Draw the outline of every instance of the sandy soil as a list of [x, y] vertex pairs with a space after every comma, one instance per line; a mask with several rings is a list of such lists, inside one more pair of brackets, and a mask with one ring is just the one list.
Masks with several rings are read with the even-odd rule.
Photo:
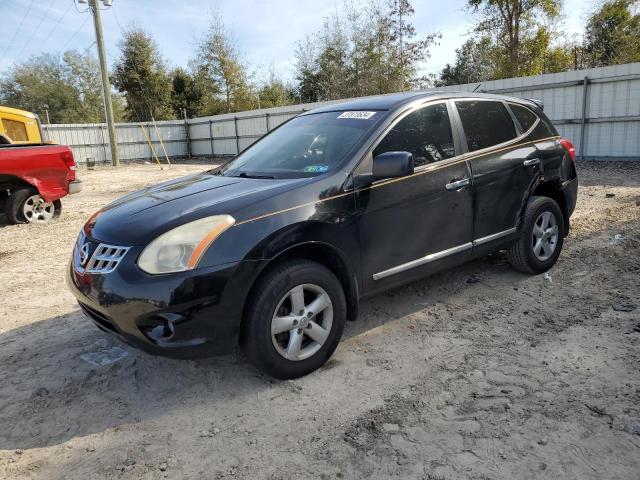
[[[99, 331], [79, 312], [62, 276], [78, 230], [85, 219], [104, 203], [146, 184], [204, 169], [204, 165], [179, 165], [167, 171], [147, 164], [80, 173], [86, 190], [65, 201], [61, 220], [48, 226], [0, 226], [0, 478], [141, 478], [258, 478], [281, 479], [316, 478], [515, 479], [640, 479], [640, 308], [624, 312], [640, 304], [640, 164], [580, 164], [581, 187], [572, 231], [559, 262], [548, 276], [524, 276], [509, 269], [500, 253], [363, 302], [360, 320], [349, 324], [342, 342], [328, 366], [300, 380], [284, 382], [270, 380], [247, 365], [239, 354], [197, 361], [180, 361], [149, 356], [125, 346]], [[109, 366], [95, 367], [80, 356], [106, 350], [120, 345], [128, 355]]]

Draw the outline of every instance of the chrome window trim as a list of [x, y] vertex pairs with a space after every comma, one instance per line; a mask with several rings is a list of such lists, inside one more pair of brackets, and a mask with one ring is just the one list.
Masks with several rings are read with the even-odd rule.
[[517, 226], [512, 228], [479, 238], [467, 243], [444, 250], [430, 254], [420, 258], [404, 263], [375, 274], [373, 274], [373, 280], [379, 280], [398, 273], [438, 260], [442, 259], [446, 257], [492, 241], [509, 235], [517, 231]]
[[[536, 114], [537, 120], [530, 129], [505, 142], [480, 149], [478, 150], [468, 151], [460, 156], [466, 159], [472, 159], [477, 156], [487, 153], [491, 153], [493, 149], [498, 149], [512, 145], [525, 138], [533, 131], [540, 121], [540, 119]], [[459, 101], [491, 101], [503, 104], [506, 103], [502, 100], [487, 98], [462, 97], [460, 98], [451, 98], [457, 111], [457, 106], [454, 104]], [[464, 131], [464, 127], [460, 118], [460, 126], [465, 141], [466, 143], [466, 134]], [[515, 121], [513, 125], [517, 132]], [[507, 111], [511, 118], [511, 113], [507, 110]], [[532, 140], [533, 143], [536, 140]], [[468, 149], [468, 143], [467, 145], [467, 151]]]

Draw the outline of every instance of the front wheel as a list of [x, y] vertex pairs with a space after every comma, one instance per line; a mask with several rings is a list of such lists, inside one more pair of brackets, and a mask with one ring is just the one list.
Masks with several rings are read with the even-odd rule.
[[265, 275], [256, 286], [248, 306], [241, 341], [241, 346], [246, 356], [252, 364], [275, 378], [284, 379], [296, 378], [308, 374], [323, 365], [331, 356], [339, 343], [346, 321], [346, 301], [341, 284], [332, 272], [322, 265], [306, 260], [294, 260], [279, 265]]
[[528, 202], [524, 213], [521, 231], [521, 236], [507, 251], [509, 263], [516, 269], [525, 273], [536, 274], [542, 273], [550, 269], [556, 262], [562, 248], [565, 229], [564, 220], [561, 209], [553, 199], [546, 197], [532, 197]]

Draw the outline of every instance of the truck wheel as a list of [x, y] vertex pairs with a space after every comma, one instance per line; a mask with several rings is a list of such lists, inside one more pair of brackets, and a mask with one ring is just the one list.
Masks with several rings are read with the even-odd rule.
[[278, 379], [290, 379], [305, 375], [322, 366], [331, 356], [337, 347], [343, 331], [346, 318], [346, 301], [341, 284], [332, 272], [322, 265], [307, 260], [294, 260], [279, 265], [265, 275], [256, 286], [254, 293], [249, 299], [241, 341], [241, 346], [248, 360], [259, 369]]
[[509, 249], [507, 253], [509, 262], [515, 269], [525, 273], [534, 274], [540, 274], [550, 269], [556, 262], [562, 248], [565, 228], [562, 211], [556, 202], [552, 198], [534, 196], [528, 201], [524, 214], [520, 237]]
[[13, 192], [7, 200], [6, 209], [6, 213], [8, 221], [13, 224], [26, 223], [46, 223], [56, 218], [60, 215], [62, 206], [60, 200], [47, 203], [41, 195], [28, 188], [21, 188]]

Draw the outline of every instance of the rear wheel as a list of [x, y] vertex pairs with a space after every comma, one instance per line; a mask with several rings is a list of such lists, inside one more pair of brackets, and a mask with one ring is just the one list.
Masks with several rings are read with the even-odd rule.
[[244, 353], [252, 364], [274, 377], [282, 379], [296, 378], [308, 374], [321, 366], [331, 357], [341, 337], [346, 318], [346, 303], [341, 284], [332, 272], [322, 265], [307, 260], [296, 260], [284, 263], [266, 274], [255, 288], [255, 294], [250, 298], [241, 343]]
[[524, 215], [520, 239], [511, 246], [508, 251], [508, 260], [514, 268], [525, 273], [536, 274], [542, 273], [550, 269], [556, 262], [562, 248], [565, 228], [561, 209], [553, 199], [546, 197], [532, 197], [527, 204]]
[[56, 200], [52, 202], [48, 202], [39, 194], [33, 190], [28, 188], [22, 188], [16, 190], [8, 197], [6, 205], [6, 214], [9, 222], [13, 224], [24, 223], [46, 223], [56, 218], [60, 215], [62, 206], [60, 200]]

